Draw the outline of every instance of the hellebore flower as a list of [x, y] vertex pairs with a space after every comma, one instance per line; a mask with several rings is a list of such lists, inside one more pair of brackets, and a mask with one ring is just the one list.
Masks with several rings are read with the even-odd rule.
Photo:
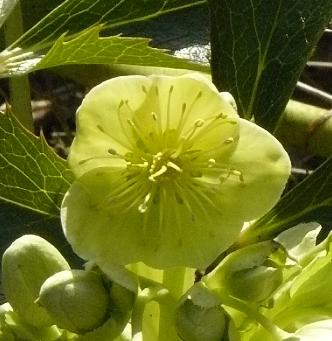
[[290, 171], [290, 162], [288, 156], [278, 141], [266, 131], [254, 124], [239, 118], [234, 108], [210, 82], [198, 75], [187, 75], [179, 77], [159, 76], [128, 76], [115, 78], [104, 82], [96, 87], [87, 95], [77, 113], [77, 134], [70, 150], [69, 163], [77, 179], [71, 186], [64, 199], [61, 213], [64, 232], [75, 252], [82, 257], [96, 262], [107, 259], [112, 263], [126, 264], [141, 261], [152, 267], [163, 268], [176, 266], [204, 268], [220, 253], [235, 241], [245, 221], [257, 218], [269, 210], [278, 200], [283, 190]]

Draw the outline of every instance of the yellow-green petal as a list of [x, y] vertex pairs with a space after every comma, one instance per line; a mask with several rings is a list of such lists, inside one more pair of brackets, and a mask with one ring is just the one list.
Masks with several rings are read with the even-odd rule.
[[197, 193], [191, 193], [189, 198], [191, 207], [190, 211], [184, 204], [180, 204], [174, 192], [169, 192], [156, 203], [152, 203], [150, 209], [142, 214], [133, 203], [132, 192], [127, 193], [128, 199], [123, 197], [123, 207], [119, 209], [119, 201], [114, 201], [114, 209], [107, 206], [105, 199], [110, 191], [118, 184], [119, 174], [110, 176], [111, 169], [99, 169], [90, 171], [75, 181], [67, 193], [62, 204], [61, 217], [65, 235], [76, 253], [83, 258], [95, 261], [98, 265], [98, 260], [107, 260], [112, 263], [127, 264], [141, 261], [150, 266], [157, 268], [165, 268], [173, 266], [184, 266], [196, 268], [204, 268], [223, 250], [232, 244], [242, 228], [242, 222], [241, 218], [228, 219], [227, 213], [208, 204], [201, 205]]
[[185, 75], [180, 77], [160, 76], [130, 76], [120, 77], [107, 81], [92, 89], [83, 102], [77, 113], [78, 130], [70, 152], [69, 163], [77, 178], [64, 198], [62, 209], [62, 220], [65, 233], [74, 250], [82, 257], [90, 260], [123, 264], [143, 262], [152, 267], [161, 268], [180, 266], [203, 268], [235, 241], [245, 221], [257, 218], [271, 208], [280, 197], [290, 171], [289, 158], [279, 142], [270, 134], [256, 125], [239, 118], [229, 98], [219, 93], [212, 83], [198, 75]]

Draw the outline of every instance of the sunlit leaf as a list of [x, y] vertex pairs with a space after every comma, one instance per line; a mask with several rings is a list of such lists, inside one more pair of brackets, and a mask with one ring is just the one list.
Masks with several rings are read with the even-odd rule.
[[254, 0], [250, 1], [242, 0], [208, 0], [211, 9], [212, 35], [211, 46], [212, 74], [214, 81], [221, 90], [231, 92], [236, 99], [240, 115], [250, 119], [254, 114], [256, 123], [271, 131], [275, 129], [281, 114], [294, 89], [296, 82], [323, 30], [332, 16], [332, 0], [306, 0], [300, 1], [278, 0], [268, 1]]
[[300, 223], [315, 221], [323, 225], [331, 226], [332, 220], [332, 159], [329, 159], [320, 167], [281, 199], [276, 206], [265, 215], [250, 226], [243, 234], [239, 243], [246, 243], [263, 240], [271, 239], [283, 231]]
[[72, 180], [72, 176], [64, 160], [58, 157], [48, 145], [43, 138], [38, 138], [23, 128], [11, 114], [0, 114], [0, 200], [18, 205], [49, 216], [58, 216], [59, 209], [63, 197]]
[[145, 65], [163, 67], [189, 69], [204, 72], [209, 72], [209, 66], [203, 64], [193, 63], [189, 61], [180, 59], [165, 53], [164, 50], [148, 47], [149, 39], [143, 38], [134, 38], [117, 36], [107, 37], [99, 37], [100, 25], [89, 29], [83, 32], [73, 39], [68, 41], [65, 36], [60, 37], [46, 55], [32, 55], [31, 60], [29, 57], [20, 64], [11, 65], [8, 71], [9, 75], [35, 70], [54, 67], [55, 66], [73, 64], [125, 64], [147, 66]]
[[47, 144], [43, 138], [38, 138], [23, 128], [10, 113], [0, 114], [0, 256], [11, 242], [18, 237], [27, 233], [40, 235], [50, 241], [70, 258], [74, 259], [73, 253], [63, 235], [59, 217], [59, 209], [63, 197], [72, 180], [72, 175], [63, 159], [59, 158]]
[[67, 0], [59, 6], [37, 24], [16, 42], [12, 47], [29, 48], [35, 45], [39, 47], [43, 45], [49, 45], [60, 36], [65, 33], [68, 35], [72, 35], [90, 26], [103, 23], [109, 28], [114, 28], [153, 18], [164, 14], [195, 6], [204, 4], [206, 0], [146, 0], [142, 1], [124, 0]]
[[[135, 2], [127, 0], [118, 1], [92, 0], [83, 0], [79, 1], [67, 0], [48, 15], [9, 47], [0, 54], [1, 70], [1, 77], [8, 77], [27, 73], [39, 69], [66, 64], [122, 64], [152, 66], [185, 69], [190, 69], [198, 71], [209, 72], [208, 66], [194, 63], [176, 58], [164, 53], [164, 50], [153, 49], [148, 46], [149, 40], [141, 38], [126, 38], [117, 36], [98, 38], [101, 28], [117, 28], [127, 24], [145, 20], [167, 13], [203, 4], [204, 0], [150, 0], [142, 2]], [[41, 63], [39, 62], [46, 56], [47, 61]]]

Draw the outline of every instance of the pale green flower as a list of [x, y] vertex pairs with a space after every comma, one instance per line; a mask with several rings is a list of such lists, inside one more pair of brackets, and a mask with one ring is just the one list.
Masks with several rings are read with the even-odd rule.
[[77, 134], [70, 151], [69, 163], [77, 178], [64, 198], [61, 215], [65, 234], [75, 251], [83, 258], [93, 260], [98, 264], [98, 260], [124, 264], [142, 261], [151, 267], [164, 268], [172, 266], [205, 267], [220, 253], [235, 241], [245, 221], [257, 218], [269, 210], [279, 200], [290, 171], [290, 162], [288, 156], [278, 141], [267, 132], [254, 124], [239, 118], [232, 105], [220, 95], [216, 88], [204, 78], [196, 75], [187, 75], [179, 77], [159, 76], [130, 76], [114, 78], [95, 87], [86, 97], [78, 111], [77, 118]]

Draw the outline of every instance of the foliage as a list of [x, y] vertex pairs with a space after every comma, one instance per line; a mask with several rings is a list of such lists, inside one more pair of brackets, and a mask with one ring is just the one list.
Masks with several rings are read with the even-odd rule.
[[[174, 215], [166, 224], [169, 229], [161, 247], [159, 235], [154, 233], [154, 223], [145, 221], [141, 235], [134, 227], [140, 224], [141, 214], [149, 209], [151, 188], [137, 201], [135, 196], [119, 200], [130, 206], [131, 199], [140, 204], [141, 213], [128, 214], [108, 210], [100, 207], [114, 201], [114, 196], [107, 197], [110, 202], [104, 201], [104, 194], [118, 184], [122, 190], [132, 179], [132, 174], [114, 176], [108, 165], [98, 161], [88, 172], [76, 170], [86, 161], [74, 157], [80, 136], [73, 145], [70, 166], [49, 147], [42, 134], [40, 139], [23, 127], [16, 117], [29, 114], [29, 109], [15, 104], [29, 92], [24, 87], [5, 112], [0, 115], [0, 248], [1, 255], [15, 239], [24, 234], [36, 234], [53, 243], [66, 257], [72, 266], [78, 267], [80, 263], [70, 247], [89, 261], [84, 270], [69, 270], [60, 282], [48, 282], [44, 301], [60, 302], [77, 278], [83, 281], [71, 297], [74, 303], [67, 312], [77, 314], [90, 310], [79, 305], [86, 291], [85, 278], [95, 278], [101, 293], [100, 306], [104, 308], [102, 316], [93, 320], [93, 330], [67, 329], [68, 316], [62, 317], [64, 327], [57, 325], [58, 310], [51, 308], [56, 320], [52, 326], [39, 327], [29, 324], [15, 306], [7, 304], [0, 307], [0, 340], [104, 340], [108, 338], [119, 340], [179, 340], [179, 335], [185, 340], [318, 340], [331, 338], [331, 324], [332, 316], [329, 289], [331, 285], [331, 236], [316, 245], [317, 237], [321, 229], [317, 222], [327, 227], [331, 227], [331, 160], [327, 160], [323, 165], [281, 198], [274, 208], [268, 211], [279, 198], [289, 166], [279, 164], [282, 147], [264, 128], [273, 133], [282, 119], [282, 114], [304, 67], [332, 14], [332, 0], [279, 1], [175, 0], [66, 0], [44, 7], [48, 14], [14, 41], [10, 42], [0, 54], [0, 78], [9, 78], [14, 90], [21, 78], [32, 72], [67, 65], [120, 65], [130, 70], [138, 66], [163, 68], [162, 72], [199, 72], [201, 81], [208, 87], [209, 72], [216, 86], [234, 96], [241, 119], [234, 112], [235, 105], [228, 96], [227, 110], [240, 128], [224, 139], [232, 146], [239, 145], [240, 152], [217, 150], [233, 166], [218, 165], [218, 175], [212, 169], [218, 155], [210, 152], [211, 145], [204, 143], [198, 147], [208, 153], [208, 174], [189, 169], [193, 178], [204, 177], [206, 187], [216, 189], [216, 183], [246, 182], [249, 176], [257, 177], [259, 185], [235, 191], [229, 185], [229, 193], [197, 192], [192, 185], [173, 198], [164, 196], [162, 204], [172, 203], [170, 210], [159, 210], [152, 218], [159, 221], [159, 228], [164, 229], [163, 214]], [[156, 130], [158, 139], [167, 139], [167, 160], [154, 159], [147, 183], [155, 182], [186, 170], [188, 159], [196, 166], [206, 160], [193, 149], [191, 138], [206, 122], [193, 111], [192, 131], [187, 130], [180, 136], [169, 114], [170, 105], [175, 102], [183, 114], [192, 95], [172, 101], [173, 85], [163, 89], [160, 102], [150, 94], [144, 113], [126, 108], [127, 124], [136, 131], [128, 139], [138, 154], [120, 153], [111, 146], [107, 147], [108, 156], [119, 157], [127, 165], [140, 167], [135, 157], [142, 161], [147, 154], [144, 142]], [[142, 37], [125, 37], [116, 33], [128, 26], [172, 13], [179, 13], [191, 7], [210, 7], [211, 29], [211, 66], [175, 57], [166, 51], [149, 46], [150, 39]], [[89, 226], [77, 227], [74, 219], [75, 236], [69, 234], [66, 217], [68, 207], [77, 215], [86, 207], [84, 219], [101, 227], [97, 239]], [[6, 20], [15, 20], [10, 15], [19, 1], [0, 0], [0, 23], [8, 36], [17, 36], [17, 32], [7, 32]], [[216, 268], [194, 285], [193, 270], [187, 266], [203, 269], [223, 250]], [[203, 215], [194, 215], [207, 209], [216, 212], [217, 219], [208, 222], [210, 237], [205, 239]], [[151, 127], [164, 106], [167, 129]], [[83, 132], [83, 136], [88, 136], [88, 151], [95, 137], [98, 148], [106, 148], [100, 136]], [[30, 282], [34, 264], [30, 262], [22, 273]], [[212, 97], [199, 110], [204, 111], [214, 110]], [[140, 253], [132, 258], [137, 240], [152, 244], [139, 246]], [[26, 23], [36, 22], [37, 13], [24, 14]], [[109, 253], [110, 240], [117, 245], [112, 249], [123, 253], [125, 257]], [[233, 231], [227, 238], [220, 233], [220, 224]], [[104, 238], [105, 227], [112, 226], [112, 239]], [[123, 96], [140, 100], [136, 93], [126, 91]], [[209, 129], [205, 141], [218, 140]], [[250, 223], [240, 232], [243, 221], [258, 218]], [[22, 0], [23, 12], [29, 8], [30, 2]], [[142, 261], [159, 269], [150, 268], [144, 263], [127, 264], [134, 261]], [[31, 6], [43, 6], [45, 1], [37, 0]], [[158, 204], [158, 197], [153, 195], [151, 206]], [[89, 312], [80, 319], [85, 327]], [[98, 304], [91, 299], [91, 310], [98, 308]], [[265, 201], [262, 194], [275, 191], [267, 196], [273, 198]], [[172, 78], [176, 83], [191, 76]], [[184, 231], [179, 239], [174, 238], [183, 227]], [[85, 154], [84, 143], [77, 155]], [[124, 239], [131, 239], [132, 244], [122, 244]], [[211, 126], [224, 134], [218, 124]], [[174, 252], [179, 245], [185, 248], [180, 252]], [[96, 180], [100, 174], [106, 175], [102, 181]], [[52, 287], [56, 287], [56, 298], [52, 296]], [[120, 112], [126, 102], [114, 109]], [[96, 117], [87, 119], [87, 123], [95, 122]], [[112, 224], [115, 219], [121, 219], [121, 224]], [[42, 253], [39, 260], [48, 264]], [[154, 140], [148, 148], [158, 147]], [[125, 224], [132, 227], [124, 234]], [[142, 119], [146, 127], [138, 129]], [[179, 157], [185, 151], [189, 159]], [[226, 121], [224, 112], [217, 116]], [[105, 241], [107, 248], [97, 248]], [[199, 229], [193, 234], [190, 225]], [[62, 204], [62, 225], [59, 219]], [[39, 292], [40, 282], [33, 290]], [[114, 130], [107, 133], [113, 139]], [[182, 205], [181, 215], [176, 209]], [[186, 94], [184, 83], [180, 88]], [[151, 249], [156, 253], [151, 259]], [[133, 84], [136, 78], [128, 78]], [[85, 235], [91, 236], [82, 242]], [[93, 204], [94, 195], [98, 202]]]

